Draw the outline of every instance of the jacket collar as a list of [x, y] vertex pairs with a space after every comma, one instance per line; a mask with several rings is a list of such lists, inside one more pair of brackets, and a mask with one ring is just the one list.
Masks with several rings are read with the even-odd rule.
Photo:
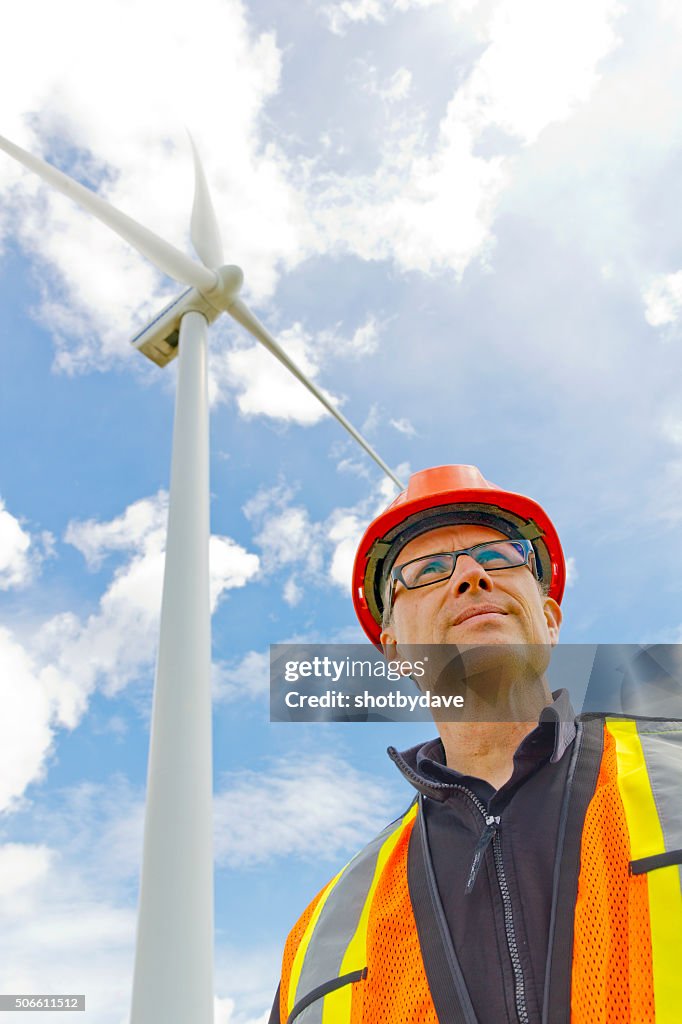
[[[466, 776], [446, 764], [444, 747], [440, 738], [434, 738], [424, 743], [418, 744], [401, 753], [391, 746], [387, 752], [403, 775], [418, 791], [432, 799], [445, 801]], [[555, 764], [560, 760], [576, 736], [575, 716], [566, 688], [553, 692], [553, 701], [543, 709], [539, 717], [538, 726], [522, 740], [514, 756], [522, 754], [539, 762], [545, 760]]]

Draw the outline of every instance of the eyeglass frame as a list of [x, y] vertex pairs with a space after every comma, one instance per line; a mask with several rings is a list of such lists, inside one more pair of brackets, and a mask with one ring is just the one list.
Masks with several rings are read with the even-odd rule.
[[[501, 543], [528, 543], [528, 550], [524, 561], [516, 565], [502, 566], [484, 571], [495, 572], [524, 566], [528, 566], [536, 580], [540, 580], [537, 571], [537, 560], [533, 546], [533, 541], [540, 539], [540, 534], [531, 537], [501, 538], [494, 540], [480, 542], [467, 548], [454, 551], [442, 551], [416, 557], [398, 565], [394, 565], [390, 571], [391, 588], [388, 603], [384, 610], [384, 617], [392, 610], [395, 593], [395, 585], [398, 581], [408, 590], [414, 590], [449, 581], [454, 574], [458, 558], [463, 553], [471, 556], [471, 552], [479, 548]], [[405, 567], [423, 559], [435, 558], [441, 555], [454, 556], [452, 570], [449, 575], [441, 579], [428, 581], [414, 586], [409, 586], [402, 577], [402, 571]]]

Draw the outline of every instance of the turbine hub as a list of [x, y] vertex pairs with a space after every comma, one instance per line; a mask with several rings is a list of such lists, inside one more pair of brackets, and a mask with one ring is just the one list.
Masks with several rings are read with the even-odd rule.
[[203, 294], [210, 304], [221, 311], [225, 311], [233, 304], [239, 293], [244, 279], [242, 269], [235, 265], [225, 265], [218, 268], [214, 271], [217, 278], [216, 286]]

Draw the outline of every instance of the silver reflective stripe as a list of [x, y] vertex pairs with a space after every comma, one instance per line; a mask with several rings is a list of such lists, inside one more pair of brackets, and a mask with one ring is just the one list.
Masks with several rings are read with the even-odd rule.
[[[665, 852], [682, 849], [682, 722], [652, 722], [638, 721], [637, 726], [651, 786], [664, 838]], [[682, 864], [680, 870], [680, 878], [682, 886]]]
[[[378, 855], [386, 839], [404, 823], [402, 817], [385, 829], [350, 861], [326, 901], [309, 942], [296, 991], [295, 1004], [315, 988], [339, 976], [344, 955], [355, 933], [373, 878]], [[295, 1019], [296, 1024], [321, 1024], [324, 1000], [320, 998], [308, 1006]]]

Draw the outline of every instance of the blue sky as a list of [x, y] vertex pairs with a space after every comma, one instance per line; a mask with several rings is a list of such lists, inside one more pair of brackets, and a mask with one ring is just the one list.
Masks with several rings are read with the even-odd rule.
[[[570, 561], [563, 639], [574, 643], [682, 641], [682, 410], [681, 77], [682, 14], [675, 3], [604, 0], [331, 0], [327, 4], [196, 0], [189, 18], [184, 5], [141, 0], [136, 4], [39, 1], [14, 10], [4, 24], [9, 53], [0, 70], [0, 132], [75, 176], [179, 246], [187, 248], [193, 171], [185, 124], [202, 151], [228, 258], [244, 267], [246, 301], [400, 474], [448, 461], [476, 463], [490, 480], [538, 498], [556, 522]], [[161, 371], [129, 348], [128, 339], [177, 289], [110, 234], [0, 155], [0, 287], [3, 370], [0, 380], [0, 991], [85, 991], [93, 1020], [123, 1024], [129, 1000], [149, 718], [162, 567], [175, 367]], [[216, 849], [216, 1024], [257, 1024], [267, 1017], [285, 934], [312, 894], [410, 797], [383, 752], [427, 735], [423, 726], [270, 725], [267, 718], [267, 653], [270, 642], [359, 640], [349, 596], [349, 567], [362, 528], [392, 494], [378, 470], [251, 339], [224, 318], [211, 333]]]

